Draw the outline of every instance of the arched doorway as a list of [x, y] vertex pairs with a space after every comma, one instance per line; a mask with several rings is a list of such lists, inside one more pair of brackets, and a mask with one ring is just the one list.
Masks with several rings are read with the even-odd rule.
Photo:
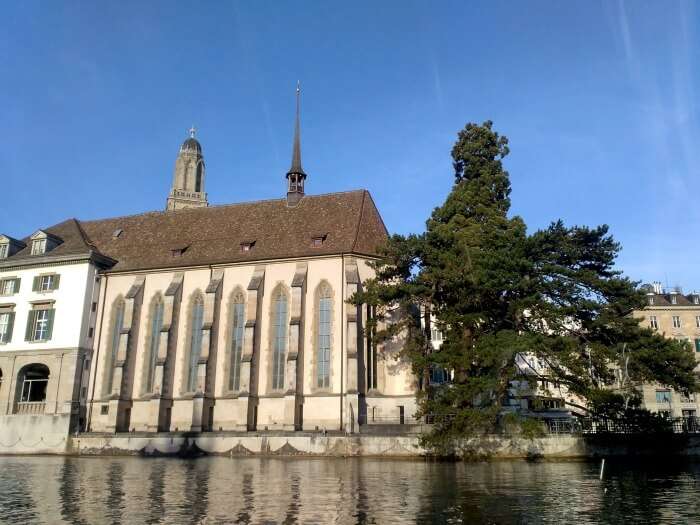
[[46, 365], [35, 363], [23, 367], [18, 374], [17, 391], [14, 414], [43, 414], [45, 409], [45, 404], [50, 373], [49, 369]]

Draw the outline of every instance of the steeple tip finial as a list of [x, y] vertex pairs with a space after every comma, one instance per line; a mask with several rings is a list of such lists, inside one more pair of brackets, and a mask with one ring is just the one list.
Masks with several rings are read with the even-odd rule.
[[296, 91], [296, 111], [291, 168], [286, 176], [288, 182], [287, 201], [290, 206], [296, 205], [304, 195], [304, 182], [306, 177], [301, 164], [300, 125], [300, 81], [298, 81]]

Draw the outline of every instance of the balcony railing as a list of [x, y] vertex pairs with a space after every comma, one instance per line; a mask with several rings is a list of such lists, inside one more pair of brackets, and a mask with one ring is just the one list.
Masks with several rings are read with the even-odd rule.
[[46, 403], [43, 401], [39, 402], [16, 402], [14, 408], [14, 414], [23, 415], [37, 415], [44, 414], [45, 410]]

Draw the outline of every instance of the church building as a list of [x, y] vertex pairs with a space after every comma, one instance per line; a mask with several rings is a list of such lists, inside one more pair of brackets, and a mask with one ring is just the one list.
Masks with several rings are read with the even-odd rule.
[[416, 383], [409, 364], [398, 357], [398, 345], [385, 344], [380, 348], [363, 330], [371, 310], [349, 304], [347, 300], [373, 273], [370, 264], [388, 233], [369, 191], [361, 190], [321, 195], [306, 194], [307, 175], [302, 168], [299, 117], [299, 91], [291, 167], [286, 174], [286, 195], [277, 199], [209, 207], [205, 186], [204, 152], [192, 129], [179, 151], [165, 211], [79, 223], [91, 245], [115, 264], [102, 270], [94, 348], [91, 362], [87, 430], [108, 432], [149, 431], [343, 430], [357, 433], [360, 424], [411, 416], [415, 411]]

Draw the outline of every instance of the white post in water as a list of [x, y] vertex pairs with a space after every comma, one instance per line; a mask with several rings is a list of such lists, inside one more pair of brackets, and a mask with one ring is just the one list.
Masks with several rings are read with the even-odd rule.
[[604, 473], [605, 463], [605, 458], [603, 458], [601, 464], [599, 479], [602, 481]]

